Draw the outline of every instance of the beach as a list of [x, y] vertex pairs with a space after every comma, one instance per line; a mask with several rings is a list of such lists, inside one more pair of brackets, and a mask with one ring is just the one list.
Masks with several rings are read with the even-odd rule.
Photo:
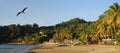
[[119, 49], [120, 51], [120, 46], [116, 46], [106, 45], [90, 45], [88, 46], [85, 45], [81, 46], [71, 46], [63, 47], [59, 47], [45, 48], [35, 49], [31, 50], [31, 52], [42, 53], [120, 53]]

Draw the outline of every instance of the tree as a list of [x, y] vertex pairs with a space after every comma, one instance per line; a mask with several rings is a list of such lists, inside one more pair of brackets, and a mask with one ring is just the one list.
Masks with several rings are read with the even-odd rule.
[[96, 27], [97, 31], [98, 31], [94, 37], [98, 38], [102, 37], [100, 38], [104, 38], [106, 35], [110, 35], [113, 36], [116, 30], [116, 27], [120, 25], [120, 7], [118, 3], [114, 3], [114, 4], [110, 6], [108, 10], [106, 10], [104, 14], [100, 16], [99, 20], [97, 20], [95, 26], [96, 24]]
[[62, 43], [64, 42], [64, 39], [72, 39], [72, 36], [65, 30], [59, 30], [61, 31], [56, 31], [56, 32], [53, 37], [54, 40]]
[[39, 27], [40, 26], [36, 23], [34, 23], [33, 26], [33, 28], [38, 29]]
[[120, 7], [118, 3], [114, 3], [114, 4], [110, 6], [108, 10], [107, 9], [103, 15], [102, 15], [100, 20], [99, 20], [102, 24], [106, 24], [114, 28], [115, 31], [115, 27], [119, 25], [120, 25]]

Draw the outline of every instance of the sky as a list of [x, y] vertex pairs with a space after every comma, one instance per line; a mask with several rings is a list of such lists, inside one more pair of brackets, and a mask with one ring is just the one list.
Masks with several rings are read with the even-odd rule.
[[[31, 24], [36, 23], [40, 26], [46, 26], [53, 25], [63, 22], [67, 21], [71, 19], [79, 17], [81, 19], [83, 19], [87, 21], [96, 21], [99, 17], [101, 15], [109, 8], [109, 6], [113, 4], [113, 3], [117, 3], [120, 4], [120, 1], [118, 0], [0, 0], [0, 25], [5, 25], [16, 24], [20, 24], [22, 25], [27, 24]], [[15, 15], [24, 8], [27, 7], [29, 8], [25, 11], [25, 14], [21, 14], [18, 16]]]

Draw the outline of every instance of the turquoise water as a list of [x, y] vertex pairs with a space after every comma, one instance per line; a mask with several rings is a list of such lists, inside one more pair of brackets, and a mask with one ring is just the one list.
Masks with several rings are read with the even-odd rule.
[[22, 53], [30, 51], [28, 50], [30, 49], [38, 46], [34, 45], [30, 45], [18, 44], [0, 44], [0, 53]]

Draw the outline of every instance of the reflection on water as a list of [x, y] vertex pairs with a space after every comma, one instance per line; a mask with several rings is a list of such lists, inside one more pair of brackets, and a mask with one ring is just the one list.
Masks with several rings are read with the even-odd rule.
[[0, 48], [0, 50], [9, 50], [13, 48], [11, 48]]
[[20, 44], [22, 45], [18, 44], [0, 44], [0, 53], [23, 53], [29, 51], [30, 47], [31, 48], [37, 47], [34, 45], [26, 45]]

